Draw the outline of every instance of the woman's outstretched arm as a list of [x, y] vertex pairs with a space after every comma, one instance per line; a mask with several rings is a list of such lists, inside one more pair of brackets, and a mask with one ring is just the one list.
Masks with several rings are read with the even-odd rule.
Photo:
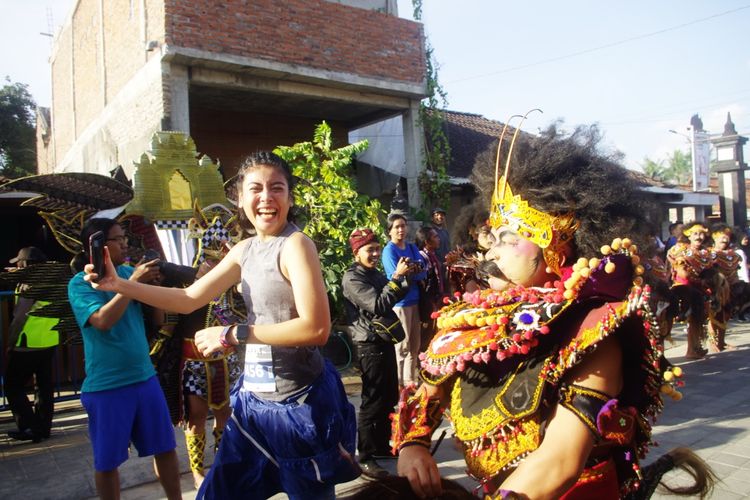
[[89, 264], [84, 269], [86, 275], [84, 279], [92, 283], [93, 287], [100, 290], [114, 292], [146, 304], [168, 311], [186, 314], [191, 312], [206, 304], [239, 281], [240, 277], [240, 257], [246, 242], [242, 242], [233, 247], [224, 259], [219, 262], [214, 268], [187, 288], [169, 288], [146, 284], [131, 280], [126, 280], [118, 277], [115, 268], [110, 259], [108, 251], [105, 247], [105, 257], [106, 273], [98, 282], [94, 282], [96, 275], [92, 273], [94, 267]]

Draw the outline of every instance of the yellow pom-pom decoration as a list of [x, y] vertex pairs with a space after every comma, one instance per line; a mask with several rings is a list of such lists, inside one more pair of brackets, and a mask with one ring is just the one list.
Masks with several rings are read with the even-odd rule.
[[671, 398], [675, 401], [679, 401], [683, 398], [683, 394], [679, 391], [674, 390], [670, 395]]
[[566, 300], [570, 300], [574, 298], [575, 294], [575, 293], [573, 290], [567, 289], [563, 292], [563, 296]]
[[638, 276], [640, 277], [636, 277], [633, 281], [634, 285], [639, 286], [639, 287], [643, 285], [644, 281], [642, 277]]
[[599, 265], [601, 261], [599, 258], [591, 258], [589, 261], [589, 268], [594, 269], [599, 266]]
[[634, 244], [633, 243], [629, 249], [632, 255], [638, 252], [638, 248], [637, 245]]
[[663, 384], [660, 389], [661, 393], [666, 394], [671, 394], [674, 390], [672, 386], [668, 384]]
[[622, 241], [622, 247], [626, 249], [630, 248], [632, 244], [632, 241], [628, 238], [623, 238]]
[[673, 367], [672, 369], [672, 373], [677, 377], [681, 377], [683, 373], [683, 371], [681, 367]]
[[579, 272], [582, 278], [588, 278], [590, 275], [591, 271], [592, 270], [587, 267], [586, 268], [582, 268]]
[[607, 255], [608, 255], [611, 253], [612, 249], [609, 245], [605, 245], [601, 247], [601, 253], [606, 256]]
[[640, 264], [636, 266], [634, 271], [636, 275], [641, 275], [645, 272], [645, 268], [641, 265]]
[[576, 263], [577, 263], [579, 268], [583, 268], [587, 266], [588, 264], [588, 259], [582, 257], [578, 259]]
[[663, 373], [663, 379], [668, 382], [673, 380], [674, 379], [674, 375], [671, 371], [667, 371]]
[[641, 259], [640, 258], [638, 255], [632, 255], [631, 257], [631, 261], [634, 266], [639, 264]]
[[486, 318], [482, 317], [476, 319], [476, 326], [481, 328], [482, 327], [486, 326], [487, 322], [486, 323]]
[[611, 248], [614, 251], [619, 251], [621, 247], [622, 241], [620, 238], [616, 238], [612, 241]]
[[605, 266], [605, 272], [608, 274], [610, 274], [614, 272], [616, 268], [614, 262], [608, 262]]

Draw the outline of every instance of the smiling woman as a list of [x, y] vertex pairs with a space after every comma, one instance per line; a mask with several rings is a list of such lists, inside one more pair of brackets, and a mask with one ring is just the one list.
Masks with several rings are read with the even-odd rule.
[[[245, 349], [245, 366], [241, 384], [233, 398], [232, 416], [227, 424], [217, 456], [198, 493], [198, 498], [239, 498], [251, 491], [259, 498], [267, 498], [282, 490], [294, 499], [334, 498], [334, 484], [354, 479], [360, 473], [354, 461], [356, 427], [354, 409], [347, 399], [336, 369], [321, 356], [317, 346], [324, 345], [330, 332], [330, 315], [318, 256], [314, 243], [289, 220], [292, 203], [292, 175], [288, 164], [272, 153], [262, 152], [251, 155], [241, 167], [236, 183], [241, 225], [255, 230], [255, 236], [241, 241], [210, 271], [187, 288], [163, 288], [133, 285], [109, 273], [93, 286], [119, 293], [167, 310], [188, 313], [205, 304], [239, 282], [248, 312], [246, 324], [207, 328], [196, 333], [195, 344], [204, 356], [237, 345]], [[330, 430], [312, 435], [304, 431], [309, 428]], [[244, 465], [240, 470], [235, 466], [239, 461]]]

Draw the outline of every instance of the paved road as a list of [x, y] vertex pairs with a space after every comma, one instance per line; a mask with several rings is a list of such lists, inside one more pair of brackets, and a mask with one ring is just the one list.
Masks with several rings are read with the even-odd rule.
[[[666, 407], [655, 429], [655, 439], [661, 444], [649, 455], [652, 459], [676, 446], [689, 446], [708, 462], [721, 479], [711, 498], [725, 500], [750, 498], [750, 324], [731, 323], [728, 339], [738, 350], [710, 355], [699, 361], [688, 361], [683, 358], [685, 336], [680, 326], [676, 328], [676, 344], [667, 351], [667, 358], [684, 368], [685, 374], [684, 398], [679, 402], [666, 401]], [[86, 430], [86, 417], [77, 402], [58, 404], [52, 438], [40, 444], [18, 443], [3, 436], [14, 427], [8, 412], [0, 413], [0, 498], [77, 499], [95, 497], [91, 452]], [[124, 500], [134, 500], [164, 498], [162, 490], [154, 478], [150, 460], [133, 456], [120, 469]], [[450, 439], [446, 439], [436, 454], [443, 475], [472, 488], [475, 484], [465, 476], [461, 457]], [[184, 498], [195, 498], [182, 431], [177, 429], [177, 438]], [[346, 377], [347, 388], [355, 407], [359, 404], [357, 378]], [[669, 480], [676, 485], [687, 480], [684, 475], [673, 474]], [[395, 461], [387, 461], [382, 464], [391, 470], [395, 469]], [[351, 487], [348, 483], [336, 489], [342, 492]], [[211, 451], [207, 450], [207, 464], [211, 461]], [[673, 498], [657, 493], [656, 498]], [[276, 499], [283, 499], [286, 495], [276, 495]]]

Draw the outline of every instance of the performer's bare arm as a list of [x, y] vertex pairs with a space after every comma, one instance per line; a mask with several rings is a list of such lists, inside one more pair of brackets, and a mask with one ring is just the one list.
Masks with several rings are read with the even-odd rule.
[[[591, 432], [582, 421], [569, 410], [558, 405], [549, 423], [540, 447], [529, 455], [501, 485], [501, 489], [508, 489], [526, 497], [535, 499], [558, 498], [576, 483], [594, 443], [594, 438]], [[565, 378], [568, 382], [593, 389], [611, 395], [617, 395], [622, 387], [621, 350], [617, 339], [610, 338], [601, 342], [595, 351], [590, 355]]]
[[[399, 476], [407, 477], [414, 493], [421, 498], [430, 498], [438, 496], [442, 493], [441, 477], [435, 460], [427, 447], [419, 445], [405, 446], [400, 450], [397, 465], [397, 472]], [[448, 406], [448, 388], [450, 384], [446, 382], [438, 386], [423, 384], [416, 390], [426, 392], [429, 398], [439, 398], [443, 407]]]

